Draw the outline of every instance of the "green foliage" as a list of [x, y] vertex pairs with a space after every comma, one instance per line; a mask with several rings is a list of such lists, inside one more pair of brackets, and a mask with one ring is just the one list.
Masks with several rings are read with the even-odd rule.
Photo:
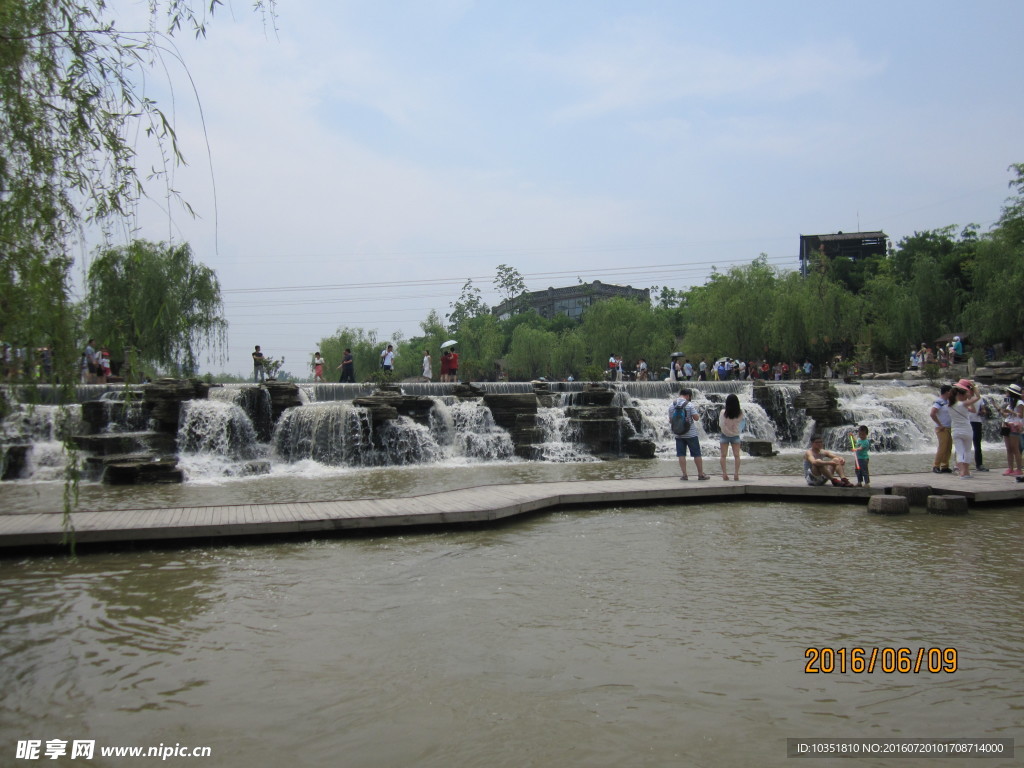
[[652, 361], [668, 359], [675, 341], [672, 334], [660, 320], [650, 305], [623, 298], [615, 298], [595, 303], [585, 310], [580, 331], [586, 354], [591, 362], [602, 363], [613, 354], [621, 354], [627, 366], [632, 366], [640, 357]]
[[340, 327], [333, 336], [322, 338], [319, 343], [318, 348], [325, 360], [325, 380], [337, 382], [340, 377], [340, 368], [345, 348], [351, 349], [354, 361], [354, 369], [356, 381], [367, 381], [371, 375], [380, 370], [380, 346], [376, 331], [359, 328]]
[[450, 304], [452, 310], [447, 316], [449, 330], [453, 335], [458, 332], [463, 323], [471, 319], [488, 313], [489, 309], [482, 299], [482, 292], [472, 284], [472, 279], [468, 279], [463, 287], [459, 298]]
[[139, 240], [130, 245], [101, 252], [89, 267], [86, 327], [89, 335], [109, 347], [113, 358], [125, 361], [129, 350], [133, 350], [140, 364], [154, 367], [173, 374], [193, 375], [198, 367], [197, 352], [204, 347], [218, 348], [223, 346], [227, 327], [223, 312], [219, 283], [213, 270], [194, 261], [188, 244], [173, 245], [157, 244]]
[[379, 386], [392, 384], [400, 379], [393, 371], [389, 371], [378, 368], [370, 373], [365, 379], [366, 382]]
[[820, 267], [811, 269], [806, 279], [795, 272], [786, 275], [779, 283], [776, 306], [768, 319], [769, 348], [782, 359], [795, 360], [808, 356], [817, 361], [829, 357], [837, 349], [849, 349], [855, 344], [863, 325], [863, 304], [860, 298], [851, 294], [824, 269]]
[[506, 337], [497, 318], [487, 312], [464, 321], [456, 337], [459, 342], [459, 377], [465, 381], [494, 379], [496, 361], [502, 358], [506, 343]]
[[907, 357], [910, 350], [918, 347], [925, 336], [925, 329], [920, 298], [914, 294], [909, 284], [897, 279], [891, 265], [885, 264], [865, 285], [865, 311], [867, 331], [872, 343], [872, 352], [877, 355], [894, 357], [901, 360]]
[[494, 285], [503, 301], [509, 301], [523, 294], [526, 290], [525, 280], [519, 271], [502, 263], [497, 268], [494, 280]]
[[1024, 329], [1024, 223], [1024, 162], [1010, 166], [1016, 177], [1009, 185], [1017, 190], [1017, 194], [1009, 199], [993, 232], [977, 244], [974, 261], [967, 268], [975, 290], [964, 310], [965, 323], [973, 338], [994, 342], [1001, 341], [1020, 346]]
[[557, 379], [563, 379], [571, 375], [576, 379], [580, 379], [588, 365], [589, 361], [586, 342], [581, 329], [576, 326], [562, 331], [559, 335], [554, 347], [551, 351], [551, 363], [550, 370], [553, 377]]
[[731, 268], [725, 275], [714, 271], [705, 285], [691, 290], [687, 297], [684, 313], [687, 331], [685, 341], [686, 349], [711, 349], [723, 354], [748, 359], [763, 358], [769, 341], [765, 320], [771, 313], [778, 299], [778, 278], [774, 269], [768, 265], [766, 256], [762, 254], [748, 266]]
[[542, 376], [549, 377], [552, 363], [552, 351], [558, 343], [558, 337], [552, 332], [536, 328], [524, 324], [518, 326], [513, 333], [510, 347], [506, 359], [507, 369], [513, 378], [527, 380], [537, 379]]

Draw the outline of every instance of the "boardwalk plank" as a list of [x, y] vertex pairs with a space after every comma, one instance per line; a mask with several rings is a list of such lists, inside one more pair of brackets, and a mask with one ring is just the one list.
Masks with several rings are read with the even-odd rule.
[[[272, 534], [293, 531], [323, 531], [497, 520], [509, 516], [566, 505], [613, 505], [635, 503], [681, 504], [745, 498], [751, 496], [851, 503], [860, 503], [897, 482], [929, 485], [938, 493], [958, 493], [971, 499], [972, 507], [983, 503], [1024, 502], [1024, 485], [1013, 484], [1000, 477], [980, 478], [968, 488], [956, 478], [925, 473], [875, 477], [872, 489], [811, 488], [799, 476], [750, 475], [737, 483], [719, 480], [680, 482], [676, 476], [594, 481], [560, 481], [525, 484], [487, 485], [409, 497], [328, 501], [104, 511], [82, 510], [71, 515], [80, 543], [135, 540], [146, 541], [169, 538]], [[31, 544], [58, 544], [61, 532], [61, 514], [38, 513], [25, 515], [0, 515], [0, 550]]]

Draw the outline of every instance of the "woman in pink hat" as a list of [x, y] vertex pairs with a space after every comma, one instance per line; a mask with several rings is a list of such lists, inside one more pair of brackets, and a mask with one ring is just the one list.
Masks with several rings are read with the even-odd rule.
[[953, 385], [949, 401], [949, 411], [951, 419], [951, 430], [958, 472], [961, 479], [971, 479], [971, 475], [969, 469], [973, 443], [973, 429], [970, 422], [970, 417], [975, 411], [975, 404], [981, 398], [974, 383], [966, 379], [962, 379]]
[[1024, 393], [1020, 385], [1014, 384], [1004, 389], [1007, 394], [1001, 413], [1003, 420], [1000, 432], [1003, 437], [1007, 455], [1008, 468], [1003, 475], [1016, 476], [1022, 476], [1021, 434], [1024, 430]]

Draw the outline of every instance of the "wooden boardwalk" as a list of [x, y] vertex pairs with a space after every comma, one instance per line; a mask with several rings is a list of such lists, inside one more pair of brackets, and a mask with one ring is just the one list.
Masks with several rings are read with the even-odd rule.
[[[311, 535], [372, 529], [399, 529], [411, 526], [443, 526], [490, 523], [519, 515], [577, 505], [593, 506], [648, 503], [677, 504], [769, 498], [808, 501], [865, 503], [872, 494], [886, 493], [893, 484], [931, 485], [934, 493], [966, 496], [971, 508], [996, 503], [1024, 505], [1024, 485], [995, 471], [969, 480], [930, 473], [874, 476], [872, 488], [809, 488], [801, 476], [751, 475], [736, 483], [713, 476], [711, 480], [682, 482], [677, 476], [598, 481], [573, 481], [479, 486], [408, 497], [330, 501], [103, 511], [78, 511], [71, 515], [76, 545], [163, 542], [181, 543], [235, 537]], [[63, 537], [61, 512], [0, 515], [0, 554], [13, 555], [22, 547], [60, 547]]]

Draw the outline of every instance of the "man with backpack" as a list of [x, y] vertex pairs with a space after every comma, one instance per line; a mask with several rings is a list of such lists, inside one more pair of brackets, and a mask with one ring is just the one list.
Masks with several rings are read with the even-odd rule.
[[693, 392], [687, 388], [681, 388], [678, 396], [669, 407], [669, 415], [670, 427], [676, 440], [676, 451], [682, 475], [680, 479], [684, 481], [688, 480], [686, 465], [686, 453], [688, 449], [698, 473], [698, 480], [708, 480], [709, 476], [703, 473], [703, 463], [697, 423], [700, 419], [700, 415], [691, 403]]

